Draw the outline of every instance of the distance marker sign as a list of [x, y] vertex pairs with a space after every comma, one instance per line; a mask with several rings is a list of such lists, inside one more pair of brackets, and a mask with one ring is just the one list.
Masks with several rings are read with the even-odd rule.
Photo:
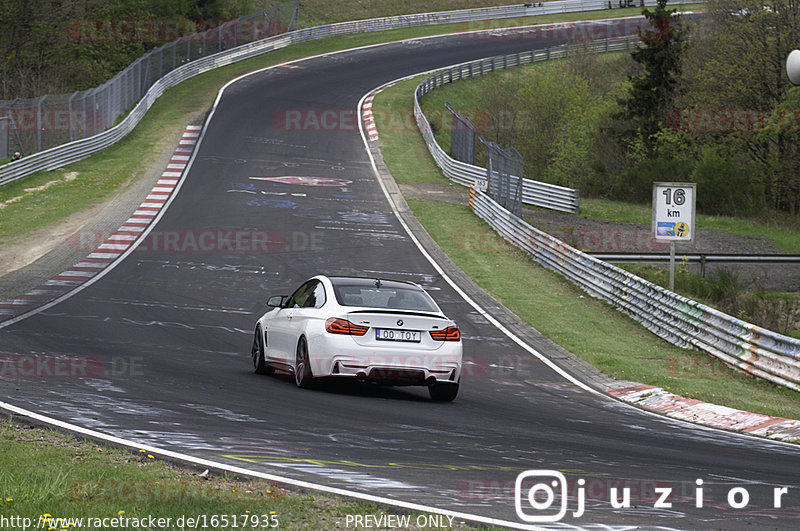
[[655, 239], [661, 241], [676, 241], [693, 242], [695, 234], [695, 217], [696, 183], [654, 183], [653, 194], [653, 231]]

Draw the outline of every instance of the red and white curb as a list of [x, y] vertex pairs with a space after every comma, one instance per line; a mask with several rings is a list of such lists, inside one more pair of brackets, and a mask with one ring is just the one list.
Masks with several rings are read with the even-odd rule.
[[362, 117], [367, 134], [370, 141], [378, 140], [379, 137], [376, 126], [372, 109], [374, 97], [378, 94], [376, 91], [365, 98], [362, 108]]
[[362, 119], [366, 133], [370, 142], [378, 140], [379, 136], [376, 125], [373, 110], [373, 105], [374, 99], [379, 93], [388, 88], [407, 78], [404, 78], [399, 80], [395, 80], [379, 87], [367, 95], [364, 99], [361, 108]]
[[669, 417], [717, 428], [745, 433], [787, 442], [800, 442], [800, 421], [753, 413], [708, 403], [702, 401], [673, 394], [659, 387], [640, 384], [638, 385], [608, 390], [609, 394], [624, 401], [654, 412], [660, 413]]
[[6, 320], [57, 298], [92, 278], [120, 257], [139, 237], [163, 208], [182, 176], [200, 134], [201, 126], [189, 125], [183, 133], [178, 147], [173, 154], [166, 168], [153, 188], [144, 200], [125, 222], [99, 246], [83, 260], [68, 270], [57, 275], [36, 288], [11, 300], [0, 303], [0, 320]]

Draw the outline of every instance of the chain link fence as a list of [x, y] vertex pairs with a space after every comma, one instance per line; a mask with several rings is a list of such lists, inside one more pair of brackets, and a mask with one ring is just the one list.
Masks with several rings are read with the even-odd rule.
[[[414, 96], [414, 114], [416, 122], [430, 152], [437, 164], [448, 178], [459, 184], [470, 186], [477, 184], [483, 190], [488, 169], [461, 160], [446, 153], [437, 142], [431, 125], [420, 106], [420, 99], [434, 90], [447, 84], [497, 71], [542, 61], [568, 57], [570, 53], [570, 45], [563, 45], [548, 48], [487, 58], [458, 65], [441, 71], [428, 77], [417, 86]], [[575, 189], [523, 178], [520, 185], [523, 203], [534, 206], [567, 212], [578, 213], [580, 206], [579, 192]], [[581, 50], [591, 53], [631, 50], [638, 41], [638, 36], [619, 39], [609, 39], [587, 45], [581, 44]], [[521, 171], [512, 175], [522, 175]]]
[[450, 155], [454, 159], [469, 164], [475, 164], [476, 132], [476, 128], [472, 122], [466, 117], [457, 112], [449, 103], [445, 103], [446, 108], [452, 113]]
[[522, 189], [524, 165], [522, 155], [514, 148], [505, 149], [496, 143], [480, 137], [480, 142], [486, 146], [488, 152], [487, 165], [487, 193], [501, 206], [515, 215], [522, 217]]
[[[28, 99], [0, 100], [0, 118], [6, 118], [9, 123], [9, 152], [19, 151], [23, 156], [95, 135], [112, 127], [120, 117], [140, 101], [155, 82], [184, 64], [208, 56], [296, 29], [299, 0], [291, 0], [250, 15], [241, 17], [205, 31], [185, 36], [154, 49], [134, 62], [101, 86], [68, 94], [49, 95]], [[134, 37], [128, 32], [134, 32], [136, 23], [131, 21], [115, 21], [104, 21], [99, 29], [94, 21], [84, 21], [73, 28], [74, 38], [85, 40], [129, 40]]]

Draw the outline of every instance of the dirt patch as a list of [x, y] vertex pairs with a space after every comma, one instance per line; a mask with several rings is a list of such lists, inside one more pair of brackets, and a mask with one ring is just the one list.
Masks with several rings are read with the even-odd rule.
[[23, 237], [16, 243], [6, 243], [0, 246], [0, 277], [28, 265], [52, 250], [96, 217], [112, 199], [110, 199], [105, 203], [99, 204], [86, 211], [74, 213], [59, 223], [53, 226], [32, 231]]
[[458, 204], [467, 204], [469, 197], [469, 189], [463, 186], [453, 183], [428, 183], [402, 184], [398, 183], [398, 186], [404, 198], [414, 200], [422, 200]]
[[65, 174], [63, 179], [52, 180], [42, 185], [36, 187], [26, 188], [24, 190], [25, 194], [13, 197], [0, 203], [0, 211], [8, 205], [19, 201], [26, 197], [34, 194], [37, 192], [45, 190], [53, 186], [66, 182], [70, 182], [75, 180], [79, 174], [73, 171]]

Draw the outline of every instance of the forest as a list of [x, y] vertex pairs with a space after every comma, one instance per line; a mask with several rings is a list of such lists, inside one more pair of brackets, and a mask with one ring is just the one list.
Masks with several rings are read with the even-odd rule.
[[264, 9], [276, 3], [260, 0], [0, 0], [0, 100], [37, 97], [47, 94], [66, 93], [99, 86], [148, 51], [163, 44], [219, 25], [223, 22]]

